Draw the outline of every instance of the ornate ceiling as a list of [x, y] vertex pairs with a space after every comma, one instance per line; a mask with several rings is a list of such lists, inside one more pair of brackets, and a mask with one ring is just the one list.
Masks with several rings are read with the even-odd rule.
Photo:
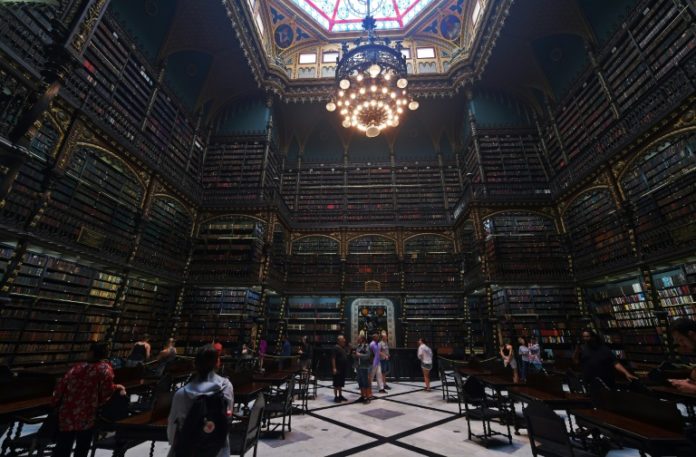
[[297, 6], [313, 20], [327, 31], [332, 33], [351, 32], [360, 31], [363, 18], [368, 14], [368, 5], [370, 14], [375, 18], [377, 30], [389, 30], [402, 29], [416, 19], [434, 0], [292, 0], [285, 3], [293, 3]]
[[[362, 35], [362, 18], [366, 11], [366, 0], [224, 0], [228, 13], [258, 83], [288, 101], [320, 101], [328, 98], [333, 82], [337, 57], [340, 57], [342, 42], [351, 42]], [[379, 36], [403, 43], [412, 84], [412, 91], [422, 96], [451, 96], [478, 77], [483, 69], [513, 0], [370, 0], [371, 10], [379, 25], [378, 32]]]

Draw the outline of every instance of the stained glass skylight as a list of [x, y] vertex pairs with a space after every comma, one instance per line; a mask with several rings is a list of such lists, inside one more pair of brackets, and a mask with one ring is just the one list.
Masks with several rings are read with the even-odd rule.
[[[367, 13], [368, 0], [291, 0], [314, 20], [329, 32], [350, 32], [362, 30], [362, 21]], [[378, 29], [387, 30], [397, 30], [405, 27], [434, 0], [369, 0], [371, 13], [376, 21]]]

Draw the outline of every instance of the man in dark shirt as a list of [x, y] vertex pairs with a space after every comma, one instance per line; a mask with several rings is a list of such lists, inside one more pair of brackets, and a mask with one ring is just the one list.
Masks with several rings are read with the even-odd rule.
[[343, 335], [339, 335], [337, 339], [337, 343], [332, 350], [331, 362], [333, 378], [334, 402], [338, 403], [344, 401], [348, 400], [342, 396], [342, 390], [345, 384], [346, 371], [348, 362], [348, 356], [345, 337]]
[[604, 384], [613, 389], [615, 386], [615, 370], [624, 375], [629, 382], [638, 378], [625, 369], [622, 364], [618, 362], [614, 354], [608, 346], [604, 344], [599, 336], [590, 330], [586, 330], [582, 332], [583, 344], [578, 346], [573, 357], [575, 362], [580, 364], [582, 368], [582, 375], [583, 381], [588, 387], [597, 379], [601, 380]]
[[[686, 318], [680, 318], [670, 323], [670, 331], [678, 353], [687, 356], [696, 353], [696, 321]], [[673, 386], [682, 391], [692, 394], [696, 394], [696, 366], [691, 366], [691, 372], [689, 377], [684, 379], [670, 379], [669, 381]]]

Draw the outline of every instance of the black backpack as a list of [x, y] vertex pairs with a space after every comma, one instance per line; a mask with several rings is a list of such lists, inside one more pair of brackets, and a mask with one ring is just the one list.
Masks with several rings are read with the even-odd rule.
[[228, 405], [223, 393], [220, 391], [211, 395], [201, 395], [197, 396], [185, 418], [183, 425], [177, 432], [174, 447], [174, 456], [179, 457], [215, 457], [225, 445], [229, 429], [229, 424], [227, 414]]

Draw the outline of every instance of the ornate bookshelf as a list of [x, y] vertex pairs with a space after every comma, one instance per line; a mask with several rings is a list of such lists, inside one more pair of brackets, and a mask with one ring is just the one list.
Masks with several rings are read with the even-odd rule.
[[340, 291], [342, 286], [342, 266], [339, 241], [325, 236], [309, 236], [292, 241], [291, 254], [288, 260], [288, 270], [287, 289], [292, 290], [309, 290], [314, 289], [319, 290]]
[[258, 283], [259, 279], [266, 226], [264, 222], [257, 219], [241, 216], [221, 216], [205, 222], [200, 225], [193, 247], [193, 258], [190, 269], [190, 282], [195, 284], [200, 283], [223, 283], [231, 281], [236, 283], [252, 285]]
[[586, 287], [585, 292], [586, 302], [599, 330], [606, 342], [610, 344], [619, 358], [626, 358], [638, 362], [659, 363], [665, 359], [665, 354], [662, 331], [657, 318], [651, 306], [649, 294], [638, 276], [629, 279], [619, 280], [594, 287]]
[[674, 251], [689, 250], [696, 238], [694, 227], [693, 215], [696, 209], [696, 135], [690, 133], [675, 137], [652, 148], [634, 162], [621, 178], [621, 185], [629, 204], [636, 235], [636, 241], [641, 254], [646, 258], [667, 254], [674, 256]]
[[[27, 366], [68, 363], [84, 355], [91, 340], [104, 339], [118, 311], [114, 309], [117, 292], [124, 280], [122, 274], [97, 266], [88, 266], [76, 259], [30, 245], [21, 256], [21, 260], [14, 271], [7, 273], [2, 291], [3, 306], [1, 310], [0, 329], [2, 340], [0, 357], [8, 364], [14, 366]], [[12, 250], [12, 243], [3, 243], [2, 253], [3, 259], [7, 259]]]
[[418, 338], [424, 337], [432, 348], [437, 349], [439, 353], [452, 353], [456, 347], [463, 349], [465, 338], [465, 321], [462, 297], [457, 295], [405, 295], [403, 305], [403, 314], [402, 324], [404, 328], [404, 341], [405, 347], [417, 347]]
[[497, 281], [551, 281], [570, 280], [570, 275], [566, 249], [563, 240], [557, 231], [553, 220], [535, 213], [520, 211], [505, 211], [483, 220], [485, 253], [487, 258], [490, 278]]
[[516, 344], [517, 337], [524, 337], [528, 339], [533, 336], [537, 338], [542, 349], [551, 349], [557, 357], [559, 351], [569, 357], [584, 325], [574, 288], [546, 286], [542, 287], [511, 287], [493, 287], [492, 301], [496, 314], [500, 320], [501, 335], [504, 341], [510, 341]]
[[664, 270], [653, 272], [653, 284], [656, 290], [659, 302], [659, 306], [667, 312], [670, 320], [682, 318], [696, 319], [696, 263], [686, 263]]
[[575, 199], [567, 208], [563, 215], [569, 239], [574, 268], [578, 274], [587, 275], [595, 275], [602, 271], [607, 271], [613, 266], [620, 265], [633, 258], [627, 231], [620, 219], [617, 207], [608, 189], [604, 188], [599, 188], [585, 192]]
[[346, 263], [344, 290], [360, 291], [365, 289], [369, 281], [378, 282], [382, 291], [390, 290], [394, 291], [401, 289], [401, 271], [400, 264], [396, 249], [396, 242], [392, 239], [376, 235], [364, 235], [348, 242], [348, 255]]
[[404, 243], [404, 287], [408, 290], [426, 290], [453, 289], [458, 287], [459, 271], [453, 240], [437, 235], [419, 235], [408, 239]]
[[181, 319], [183, 323], [180, 327], [180, 340], [187, 348], [192, 349], [213, 341], [220, 341], [224, 346], [236, 345], [243, 341], [247, 342], [251, 336], [251, 328], [255, 319], [259, 317], [260, 303], [261, 296], [259, 292], [246, 288], [214, 287], [206, 287], [192, 286], [186, 293]]
[[337, 336], [345, 329], [340, 297], [336, 296], [288, 296], [284, 318], [286, 323], [285, 327], [292, 345], [298, 345], [302, 336], [306, 335], [313, 344], [322, 347], [331, 347], [336, 341]]

